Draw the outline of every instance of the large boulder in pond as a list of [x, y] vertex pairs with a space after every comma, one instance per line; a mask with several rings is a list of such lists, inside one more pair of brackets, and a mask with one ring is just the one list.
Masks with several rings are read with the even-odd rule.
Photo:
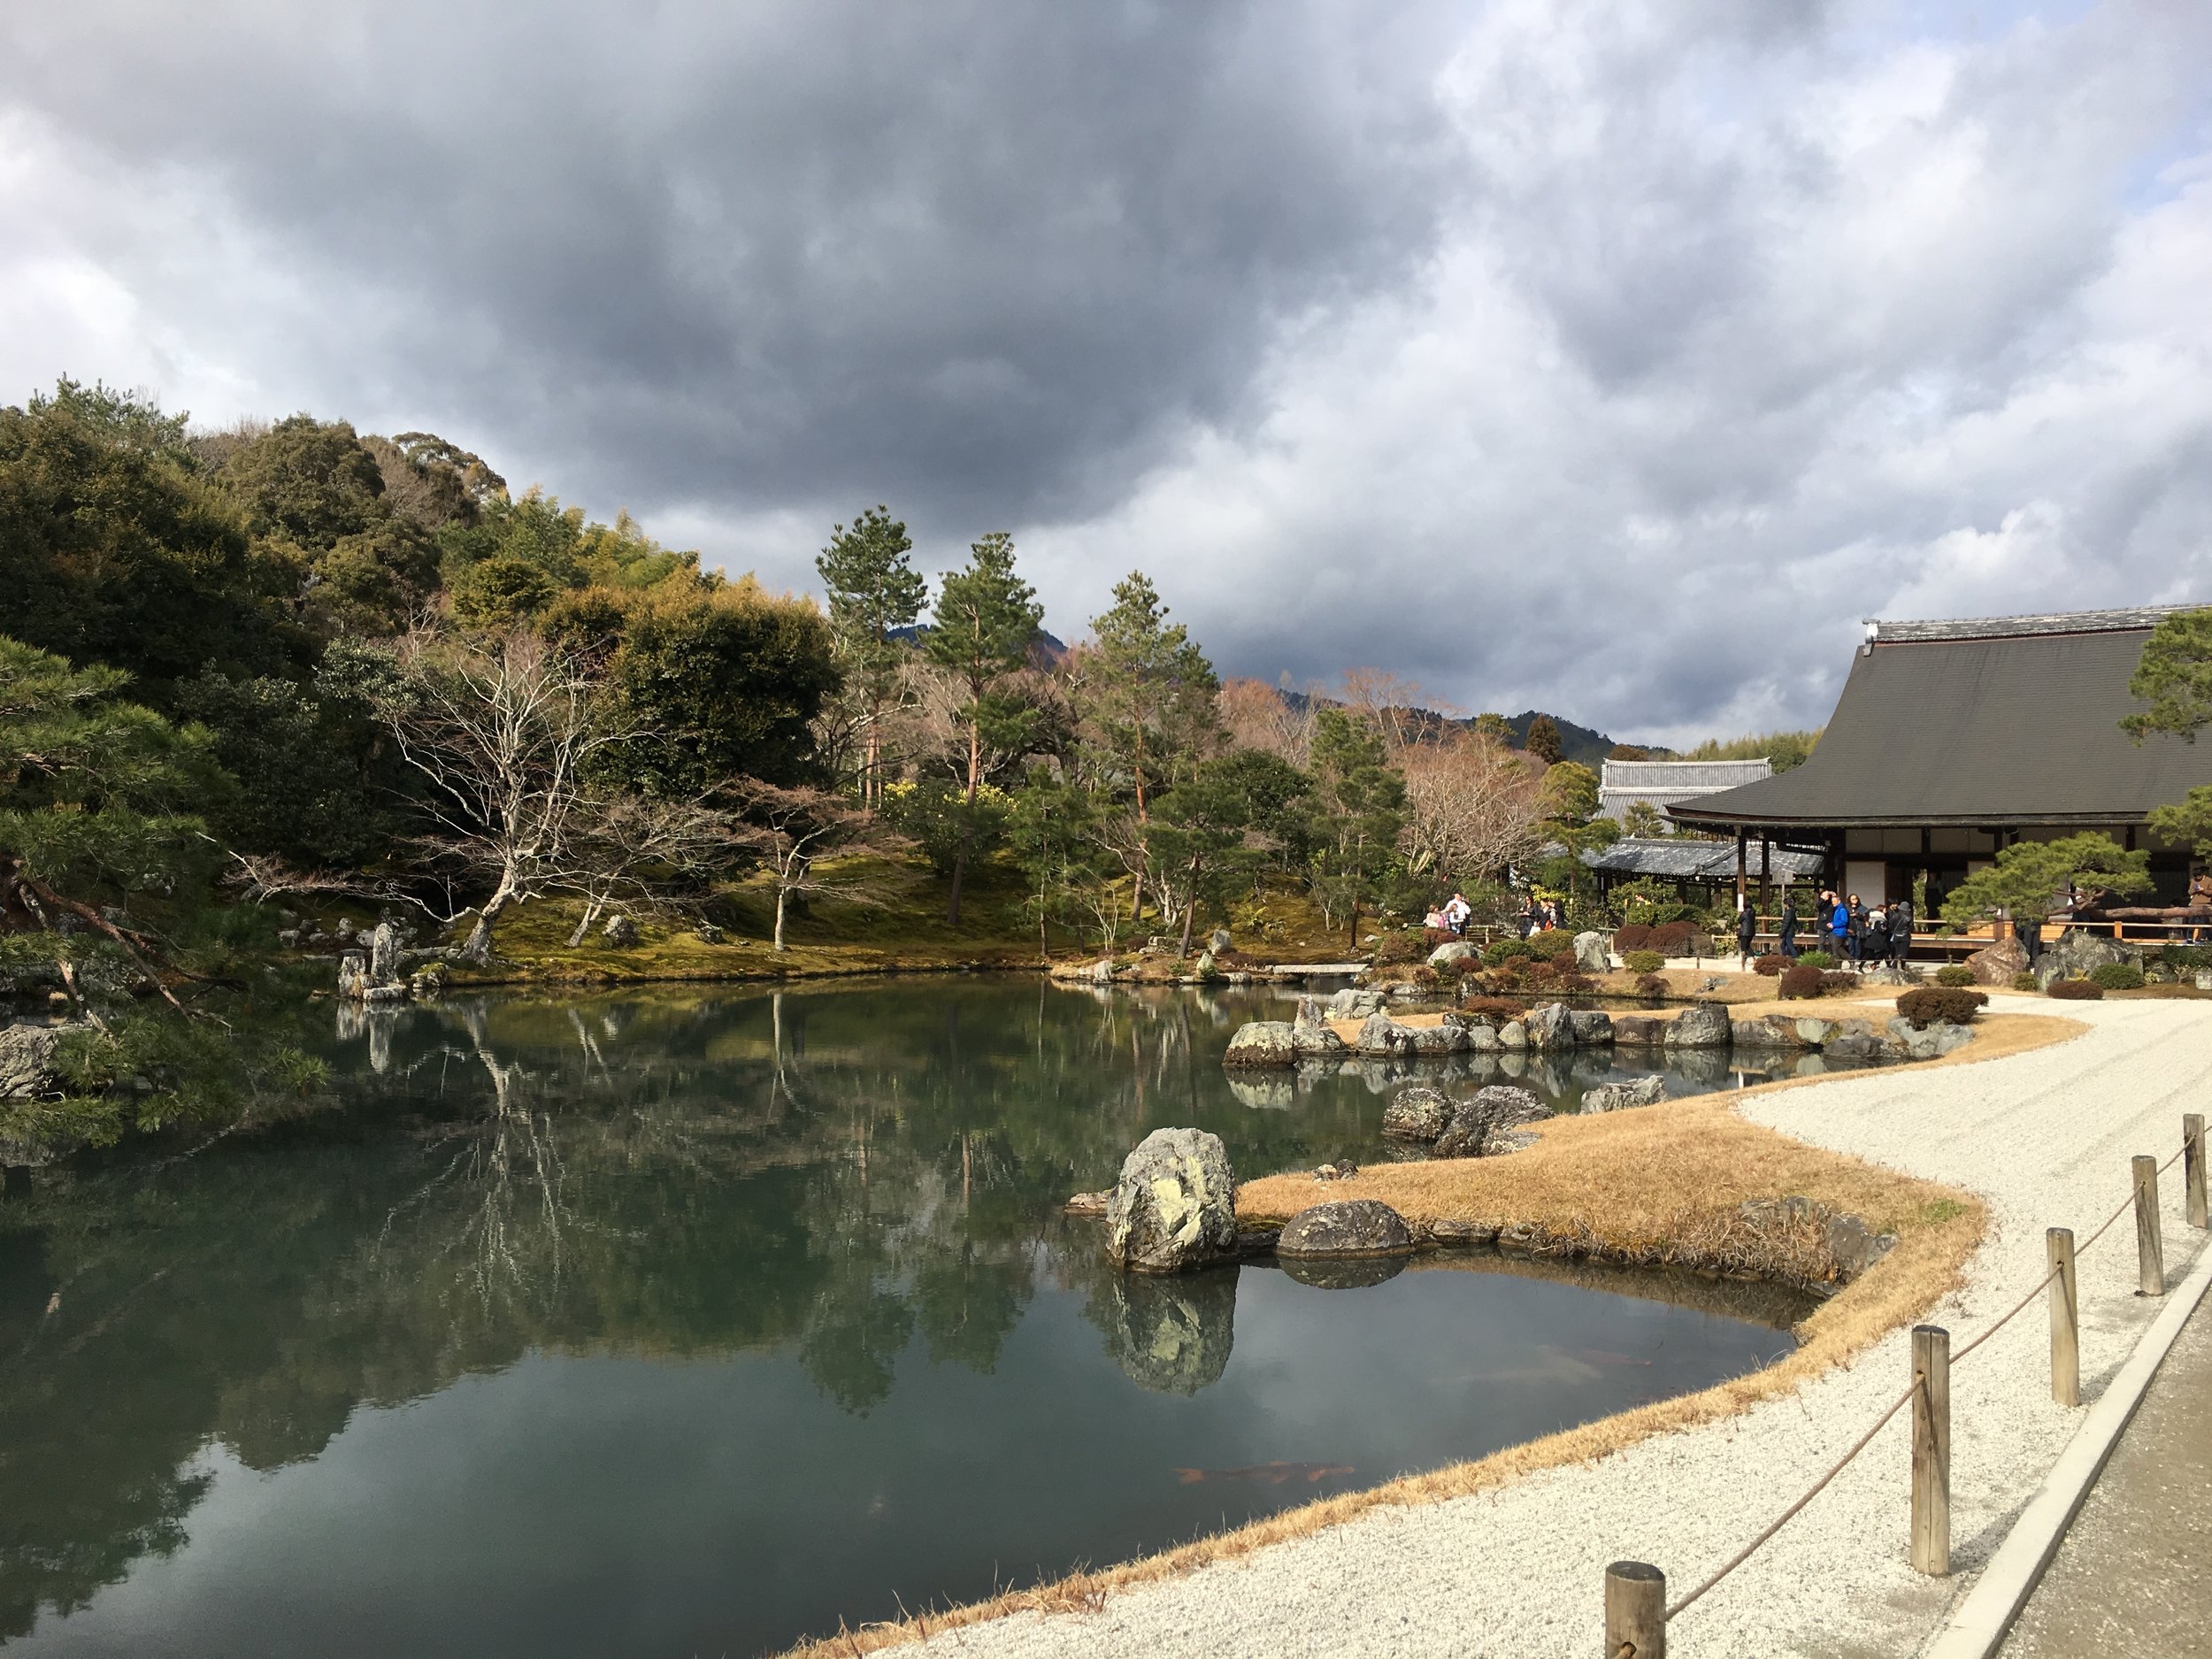
[[1192, 1128], [1162, 1128], [1150, 1133], [1125, 1160], [1108, 1211], [1108, 1255], [1116, 1263], [1133, 1271], [1168, 1273], [1182, 1271], [1229, 1259], [1235, 1252], [1234, 1181], [1221, 1140], [1211, 1133]]
[[1910, 1021], [1901, 1016], [1887, 1022], [1887, 1036], [1901, 1047], [1907, 1058], [1916, 1060], [1941, 1057], [1973, 1041], [1974, 1033], [1970, 1025], [1938, 1021], [1922, 1028], [1914, 1026]]
[[1654, 1075], [1620, 1083], [1602, 1085], [1585, 1090], [1579, 1110], [1586, 1114], [1608, 1112], [1656, 1104], [1666, 1098], [1665, 1084], [1661, 1077]]
[[1623, 1015], [1612, 1020], [1613, 1039], [1617, 1047], [1656, 1046], [1663, 1041], [1664, 1029], [1671, 1022], [1655, 1017]]
[[2125, 948], [2109, 937], [2070, 928], [2055, 941], [2043, 948], [2033, 967], [2039, 988], [2046, 990], [2055, 980], [2090, 977], [2097, 968], [2112, 964], [2142, 964], [2140, 953]]
[[1385, 1111], [1381, 1132], [1386, 1137], [1424, 1143], [1433, 1142], [1450, 1125], [1455, 1109], [1453, 1102], [1440, 1090], [1431, 1086], [1416, 1084], [1401, 1089]]
[[1332, 1018], [1365, 1018], [1381, 1008], [1384, 999], [1382, 994], [1371, 989], [1347, 987], [1333, 993], [1327, 1002], [1327, 1012]]
[[1285, 1225], [1275, 1247], [1279, 1257], [1365, 1257], [1409, 1254], [1415, 1248], [1410, 1233], [1400, 1214], [1388, 1204], [1370, 1198], [1326, 1202], [1303, 1210]]
[[1667, 1025], [1663, 1036], [1664, 1046], [1671, 1048], [1727, 1048], [1732, 1041], [1731, 1021], [1725, 1006], [1714, 1002], [1694, 1002]]
[[1490, 1085], [1458, 1106], [1448, 1128], [1433, 1145], [1434, 1156], [1443, 1158], [1481, 1157], [1512, 1149], [1521, 1142], [1512, 1133], [1528, 1125], [1547, 1120], [1553, 1115], [1550, 1107], [1530, 1090], [1510, 1085]]
[[1369, 1015], [1359, 1028], [1354, 1045], [1356, 1051], [1362, 1056], [1389, 1056], [1412, 1053], [1414, 1047], [1413, 1032], [1379, 1010]]
[[1285, 1021], [1259, 1021], [1247, 1023], [1233, 1035], [1224, 1056], [1224, 1065], [1234, 1067], [1287, 1067], [1294, 1064], [1297, 1054], [1293, 1025]]
[[2016, 936], [2010, 936], [1969, 954], [1964, 963], [1979, 985], [2009, 989], [2017, 975], [2031, 971], [2025, 946]]
[[1577, 1039], [1571, 1010], [1559, 1002], [1532, 1009], [1523, 1021], [1530, 1047], [1544, 1051], [1576, 1047]]
[[1410, 1041], [1407, 1051], [1417, 1056], [1438, 1056], [1463, 1053], [1469, 1050], [1471, 1042], [1467, 1028], [1463, 1024], [1447, 1018], [1435, 1025], [1407, 1028]]
[[1575, 1010], [1571, 1016], [1577, 1043], [1585, 1047], [1609, 1045], [1614, 1041], [1613, 1018], [1603, 1010]]
[[1293, 1026], [1293, 1047], [1298, 1057], [1342, 1056], [1349, 1052], [1349, 1047], [1330, 1025], [1325, 1006], [1318, 998], [1300, 997]]
[[1110, 1274], [1094, 1294], [1087, 1314], [1103, 1331], [1109, 1353], [1131, 1379], [1149, 1391], [1193, 1396], [1222, 1378], [1232, 1352], [1238, 1271], [1233, 1264], [1205, 1272], [1171, 1278]]
[[1574, 950], [1579, 972], [1594, 976], [1601, 976], [1610, 972], [1612, 966], [1608, 936], [1601, 932], [1587, 931], [1576, 934], [1574, 941]]

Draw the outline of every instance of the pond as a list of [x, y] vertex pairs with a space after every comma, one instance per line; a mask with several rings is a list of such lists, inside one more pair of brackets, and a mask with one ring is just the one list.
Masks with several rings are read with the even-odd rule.
[[[1286, 1506], [1455, 1461], [1753, 1369], [1788, 1348], [1800, 1303], [1759, 1287], [1464, 1257], [1429, 1257], [1376, 1285], [1333, 1289], [1258, 1264], [1165, 1281], [1120, 1278], [1100, 1260], [1098, 1225], [1060, 1213], [1070, 1193], [1109, 1185], [1125, 1151], [1154, 1126], [1191, 1123], [1220, 1133], [1240, 1175], [1376, 1155], [1392, 1078], [1356, 1068], [1284, 1080], [1286, 1099], [1247, 1102], [1218, 1064], [1238, 1024], [1280, 1010], [1267, 992], [1077, 992], [1021, 977], [966, 977], [792, 989], [679, 988], [591, 997], [493, 997], [339, 1018], [324, 1038], [342, 1075], [336, 1107], [194, 1151], [136, 1149], [45, 1172], [0, 1207], [2, 1634], [11, 1652], [59, 1655], [757, 1655], [834, 1628], [1133, 1555]], [[1594, 1077], [1523, 1076], [1562, 1098]]]

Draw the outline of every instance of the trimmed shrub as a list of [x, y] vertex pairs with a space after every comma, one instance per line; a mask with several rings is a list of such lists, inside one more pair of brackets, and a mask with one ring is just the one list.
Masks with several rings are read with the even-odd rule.
[[1754, 958], [1752, 965], [1754, 973], [1766, 977], [1778, 978], [1790, 964], [1788, 959], [1775, 952], [1770, 952]]
[[1639, 949], [1623, 952], [1623, 964], [1627, 970], [1640, 975], [1655, 974], [1664, 966], [1665, 958], [1660, 952], [1647, 949]]
[[1823, 950], [1815, 949], [1802, 952], [1798, 959], [1801, 964], [1822, 970], [1830, 970], [1837, 967], [1838, 960], [1832, 954]]
[[1786, 970], [1780, 976], [1778, 996], [1786, 1000], [1817, 998], [1825, 994], [1828, 987], [1822, 970], [1801, 960]]
[[1693, 921], [1675, 920], [1653, 927], [1646, 941], [1646, 948], [1660, 952], [1663, 957], [1689, 956], [1693, 939], [1702, 937], [1704, 930]]
[[2105, 991], [2119, 991], [2142, 988], [2146, 981], [2143, 971], [2132, 963], [2108, 963], [2093, 969], [2088, 978]]
[[1412, 983], [1423, 988], [1433, 988], [1439, 984], [1441, 977], [1436, 970], [1425, 964], [1415, 968], [1409, 976]]
[[1378, 965], [1404, 964], [1422, 961], [1426, 955], [1422, 933], [1398, 931], [1386, 933], [1377, 943], [1373, 961]]
[[1663, 1000], [1670, 993], [1669, 984], [1662, 975], [1655, 972], [1640, 973], [1635, 983], [1636, 994], [1644, 1000], [1655, 1002]]
[[2059, 1000], [2101, 1000], [2104, 995], [2104, 988], [2090, 979], [2054, 980], [2047, 988], [2047, 995]]
[[1624, 924], [1615, 931], [1612, 941], [1613, 948], [1624, 956], [1632, 951], [1640, 951], [1647, 946], [1652, 929], [1648, 925], [1639, 923]]
[[2038, 988], [2036, 976], [2032, 972], [2024, 971], [2013, 976], [2010, 987], [2016, 992], [2032, 992]]
[[1955, 988], [1970, 987], [1977, 982], [1971, 970], [1962, 964], [1947, 964], [1937, 969], [1933, 976], [1936, 984], [1939, 987]]
[[1930, 987], [1907, 991], [1897, 999], [1898, 1012], [1916, 1028], [1924, 1029], [1934, 1023], [1963, 1025], [1970, 1023], [1978, 1011], [1987, 1004], [1987, 995], [1978, 991], [1955, 987]]
[[1488, 1016], [1502, 1022], [1517, 1019], [1528, 1011], [1530, 1004], [1525, 999], [1492, 995], [1483, 995], [1466, 998], [1461, 1006], [1470, 1014]]
[[1851, 994], [1862, 988], [1862, 982], [1857, 973], [1848, 971], [1822, 971], [1822, 980], [1824, 992], [1831, 993]]

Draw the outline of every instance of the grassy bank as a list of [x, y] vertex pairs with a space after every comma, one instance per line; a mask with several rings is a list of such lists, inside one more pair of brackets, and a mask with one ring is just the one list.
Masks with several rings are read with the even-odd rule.
[[[1777, 1363], [1703, 1391], [1647, 1405], [1449, 1468], [1319, 1501], [1149, 1557], [966, 1605], [798, 1646], [788, 1659], [846, 1659], [1017, 1612], [1095, 1612], [1112, 1591], [1170, 1578], [1341, 1524], [1381, 1507], [1425, 1504], [1490, 1490], [1540, 1471], [1592, 1461], [1652, 1437], [1722, 1419], [1790, 1392], [1852, 1358], [1889, 1332], [1922, 1316], [1956, 1285], [1987, 1224], [1983, 1205], [1970, 1194], [1807, 1145], [1746, 1120], [1733, 1108], [1742, 1096], [1833, 1079], [1786, 1080], [1650, 1109], [1552, 1121], [1533, 1147], [1504, 1158], [1384, 1165], [1322, 1187], [1308, 1173], [1267, 1176], [1238, 1189], [1240, 1220], [1277, 1222], [1327, 1198], [1378, 1197], [1413, 1219], [1462, 1221], [1518, 1231], [1532, 1240], [1572, 1241], [1584, 1253], [1623, 1261], [1730, 1261], [1755, 1270], [1772, 1240], [1751, 1239], [1740, 1218], [1745, 1202], [1801, 1195], [1898, 1235], [1887, 1257], [1824, 1302], [1797, 1330], [1801, 1346]], [[1971, 1064], [2068, 1040], [2084, 1028], [2076, 1021], [2036, 1015], [1986, 1015], [1974, 1044], [1923, 1066]]]

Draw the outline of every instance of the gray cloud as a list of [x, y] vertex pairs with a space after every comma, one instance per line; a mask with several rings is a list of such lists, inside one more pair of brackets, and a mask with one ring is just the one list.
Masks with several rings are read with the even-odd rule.
[[93, 1], [0, 23], [0, 271], [27, 319], [0, 359], [27, 386], [61, 370], [152, 383], [174, 403], [345, 412], [371, 424], [434, 426], [604, 511], [626, 502], [659, 531], [798, 586], [829, 518], [884, 498], [914, 522], [933, 569], [982, 528], [1015, 528], [1063, 633], [1077, 632], [1124, 570], [1146, 567], [1227, 669], [1307, 679], [1376, 662], [1468, 707], [1544, 705], [1627, 734], [1676, 735], [1823, 718], [1862, 616], [2048, 608], [2212, 594], [2212, 320], [2200, 299], [2212, 258], [2212, 19], [2147, 0], [2041, 18], [2032, 5], [1944, 15], [1880, 4], [1233, 5], [580, 6], [199, 7], [190, 19]]

